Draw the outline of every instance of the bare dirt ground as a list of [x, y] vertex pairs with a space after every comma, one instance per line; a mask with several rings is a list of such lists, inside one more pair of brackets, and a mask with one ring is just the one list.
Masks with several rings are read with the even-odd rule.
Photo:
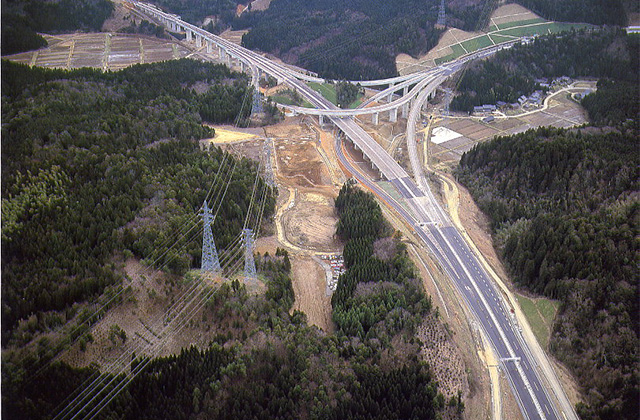
[[271, 0], [255, 0], [251, 2], [251, 10], [254, 11], [262, 11], [267, 10], [271, 2]]
[[297, 280], [293, 283], [295, 298], [293, 309], [303, 311], [306, 315], [309, 323], [317, 326], [327, 333], [332, 333], [335, 329], [331, 317], [331, 299], [330, 294], [326, 293], [327, 289], [324, 270], [315, 260], [306, 256], [296, 255], [292, 261], [292, 276]]
[[220, 37], [230, 42], [234, 43], [238, 45], [241, 45], [242, 41], [242, 36], [248, 32], [248, 30], [240, 30], [236, 31], [228, 30], [220, 34]]
[[341, 253], [341, 244], [333, 238], [337, 221], [334, 211], [333, 201], [343, 181], [337, 164], [328, 152], [333, 137], [320, 131], [304, 117], [295, 117], [273, 126], [257, 129], [239, 129], [232, 127], [216, 127], [217, 133], [216, 137], [204, 141], [221, 147], [237, 155], [257, 160], [262, 159], [264, 139], [269, 138], [273, 140], [272, 164], [279, 191], [275, 221], [275, 235], [257, 240], [257, 252], [273, 254], [278, 246], [287, 249], [291, 255], [293, 285], [295, 294], [294, 308], [306, 312], [309, 322], [328, 332], [333, 331], [330, 300], [327, 290], [325, 271], [315, 259], [314, 255]]
[[[130, 286], [132, 291], [126, 300], [109, 311], [90, 331], [94, 341], [86, 345], [86, 350], [82, 351], [78, 342], [62, 354], [59, 358], [73, 366], [82, 367], [95, 362], [101, 369], [112, 373], [124, 368], [130, 361], [129, 357], [121, 359], [123, 352], [134, 350], [138, 356], [146, 354], [144, 348], [160, 343], [165, 323], [171, 316], [176, 316], [177, 311], [168, 311], [172, 306], [173, 302], [181, 298], [190, 285], [182, 279], [143, 267], [137, 260], [130, 259], [126, 262], [125, 271], [130, 281], [124, 286]], [[179, 353], [180, 349], [192, 345], [205, 346], [212, 338], [216, 330], [211, 323], [202, 321], [202, 311], [197, 311], [181, 333], [172, 335], [155, 355], [159, 356]], [[115, 326], [121, 328], [126, 334], [126, 340], [111, 335], [110, 330]], [[213, 286], [220, 284], [221, 279], [207, 279], [206, 284]]]
[[333, 204], [333, 198], [322, 194], [299, 192], [295, 205], [291, 210], [284, 214], [283, 220], [286, 227], [286, 236], [289, 241], [294, 244], [305, 249], [329, 253], [335, 252], [337, 247], [334, 237], [337, 221]]

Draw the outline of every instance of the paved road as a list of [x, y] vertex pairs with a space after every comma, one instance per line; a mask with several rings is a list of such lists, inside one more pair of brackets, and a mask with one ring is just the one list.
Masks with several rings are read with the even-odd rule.
[[[519, 331], [514, 318], [506, 307], [488, 275], [461, 235], [453, 226], [424, 181], [418, 177], [419, 186], [415, 184], [403, 168], [349, 116], [338, 118], [337, 107], [314, 91], [300, 78], [300, 74], [267, 59], [258, 54], [238, 46], [181, 21], [175, 15], [172, 20], [227, 49], [234, 56], [267, 73], [294, 88], [318, 110], [323, 110], [331, 119], [395, 187], [409, 206], [410, 211], [406, 210], [378, 186], [350, 165], [342, 153], [341, 148], [337, 148], [339, 158], [359, 179], [386, 201], [406, 220], [453, 279], [464, 298], [493, 345], [510, 382], [526, 419], [559, 419], [558, 415], [537, 374], [537, 368], [532, 363], [533, 358]], [[489, 49], [463, 58], [424, 76], [420, 91], [433, 86], [439, 78], [445, 78], [459, 69], [466, 61], [491, 54], [496, 49]], [[576, 414], [564, 412], [567, 417], [573, 418]]]

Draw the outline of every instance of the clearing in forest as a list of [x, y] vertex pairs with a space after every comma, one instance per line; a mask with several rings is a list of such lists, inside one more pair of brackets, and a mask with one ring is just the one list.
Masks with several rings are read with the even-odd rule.
[[444, 63], [454, 60], [459, 57], [486, 47], [513, 40], [520, 37], [540, 35], [565, 31], [573, 28], [577, 29], [591, 26], [586, 24], [559, 23], [547, 21], [525, 8], [516, 4], [509, 4], [500, 7], [494, 11], [489, 21], [489, 25], [484, 31], [476, 32], [468, 32], [455, 28], [449, 28], [443, 33], [438, 44], [426, 54], [416, 59], [406, 54], [401, 54], [396, 57], [396, 67], [401, 75], [409, 74], [437, 66]]

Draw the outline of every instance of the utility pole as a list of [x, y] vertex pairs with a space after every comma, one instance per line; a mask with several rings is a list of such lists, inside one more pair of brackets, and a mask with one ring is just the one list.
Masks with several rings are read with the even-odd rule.
[[204, 231], [203, 236], [202, 257], [201, 270], [205, 272], [219, 272], [221, 268], [217, 251], [214, 241], [211, 226], [213, 222], [213, 218], [212, 209], [208, 207], [207, 201], [205, 199], [202, 213], [203, 217]]

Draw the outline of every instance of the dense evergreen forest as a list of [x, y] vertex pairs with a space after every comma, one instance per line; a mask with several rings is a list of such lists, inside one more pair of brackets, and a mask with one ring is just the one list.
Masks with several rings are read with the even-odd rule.
[[550, 20], [568, 22], [581, 22], [590, 23], [598, 25], [616, 25], [623, 26], [627, 24], [625, 4], [629, 7], [637, 9], [638, 3], [633, 0], [608, 0], [604, 1], [600, 0], [565, 0], [561, 1], [553, 0], [516, 0], [516, 2], [545, 18]]
[[[225, 156], [220, 150], [202, 153], [196, 140], [213, 135], [213, 130], [203, 126], [201, 122], [232, 123], [248, 116], [251, 94], [245, 75], [231, 72], [224, 66], [185, 60], [148, 65], [138, 65], [116, 73], [105, 73], [89, 69], [70, 71], [38, 69], [2, 61], [2, 272], [2, 317], [3, 339], [7, 339], [17, 322], [35, 312], [61, 310], [102, 292], [106, 285], [117, 283], [119, 279], [111, 262], [115, 252], [127, 249], [140, 258], [149, 258], [162, 254], [164, 239], [178, 236], [175, 232], [199, 208]], [[218, 246], [223, 246], [241, 230], [256, 172], [255, 164], [243, 159], [237, 165], [214, 229]], [[200, 245], [196, 244], [181, 253], [169, 252], [157, 263], [178, 274], [199, 263]], [[274, 199], [270, 197], [266, 212], [273, 212]]]
[[455, 97], [451, 104], [452, 109], [470, 112], [475, 105], [494, 104], [498, 101], [515, 102], [520, 95], [528, 95], [541, 87], [534, 81], [538, 78], [552, 78], [566, 76], [573, 78], [582, 77], [606, 78], [624, 81], [637, 85], [638, 78], [640, 38], [628, 35], [621, 29], [604, 29], [600, 30], [584, 30], [541, 36], [528, 45], [515, 45], [512, 49], [500, 51], [491, 58], [471, 64], [460, 80], [458, 90], [460, 94]]
[[627, 129], [631, 129], [640, 132], [640, 85], [634, 82], [603, 79], [598, 81], [597, 87], [597, 91], [590, 94], [583, 98], [581, 102], [582, 106], [588, 111], [590, 121], [599, 126], [622, 126]]
[[[202, 349], [185, 349], [178, 355], [152, 360], [121, 394], [105, 409], [104, 418], [145, 419], [215, 419], [219, 418], [318, 419], [340, 420], [359, 419], [437, 419], [446, 412], [448, 418], [457, 418], [465, 407], [457, 397], [446, 402], [432, 377], [428, 366], [419, 360], [420, 343], [414, 339], [410, 320], [428, 312], [431, 305], [421, 288], [406, 277], [383, 282], [379, 271], [371, 271], [369, 278], [361, 278], [357, 293], [348, 300], [359, 300], [358, 307], [365, 313], [377, 313], [389, 294], [409, 300], [415, 295], [419, 298], [413, 306], [389, 307], [383, 309], [387, 314], [378, 319], [365, 335], [340, 327], [336, 334], [328, 335], [314, 327], [308, 327], [304, 313], [291, 310], [294, 296], [290, 278], [291, 264], [286, 250], [278, 249], [275, 255], [256, 255], [258, 273], [267, 285], [266, 295], [249, 295], [244, 286], [236, 281], [224, 284], [215, 291], [206, 304], [201, 320], [216, 329], [210, 345]], [[11, 364], [3, 366], [3, 415], [36, 419], [48, 418], [62, 400], [94, 371], [90, 369], [73, 369], [61, 364], [53, 364], [42, 376], [47, 383], [58, 383], [58, 387], [36, 386], [25, 379], [18, 365]], [[351, 242], [366, 238], [375, 241], [373, 253], [390, 269], [401, 266], [406, 275], [414, 278], [411, 266], [396, 238], [386, 237], [390, 231], [372, 197], [347, 184], [335, 204], [340, 208], [341, 234]], [[349, 272], [372, 258], [365, 250], [349, 256]], [[347, 208], [356, 208], [361, 220], [373, 220], [365, 230], [355, 229], [355, 213]], [[138, 358], [132, 361], [133, 368], [148, 360]]]
[[237, 3], [232, 0], [154, 0], [153, 3], [170, 12], [180, 15], [183, 20], [198, 25], [203, 25], [207, 16], [216, 16], [218, 20], [214, 25], [206, 29], [214, 29], [213, 32], [218, 33], [223, 29], [226, 29], [235, 17]]
[[397, 238], [389, 237], [388, 227], [377, 204], [370, 193], [364, 192], [351, 183], [347, 183], [342, 188], [335, 204], [339, 217], [337, 233], [341, 238], [347, 241], [344, 249], [344, 259], [347, 270], [339, 279], [337, 288], [332, 297], [333, 319], [340, 331], [347, 335], [365, 339], [375, 338], [387, 342], [400, 331], [405, 329], [412, 330], [431, 309], [431, 301], [426, 297], [404, 246]]
[[108, 0], [56, 0], [52, 1], [26, 0], [2, 0], [2, 15], [1, 19], [2, 33], [2, 54], [6, 55], [39, 48], [47, 45], [46, 40], [35, 32], [55, 33], [79, 30], [88, 31], [100, 31], [104, 22], [111, 14], [114, 9], [113, 3]]
[[328, 78], [358, 80], [392, 76], [396, 74], [395, 57], [398, 53], [403, 52], [414, 55], [427, 51], [437, 43], [440, 31], [433, 28], [437, 15], [438, 1], [405, 0], [390, 2], [319, 0], [310, 1], [294, 0], [274, 0], [266, 11], [246, 13], [233, 22], [234, 28], [252, 28], [243, 38], [243, 45], [248, 48], [273, 53], [288, 61], [320, 74]]
[[600, 133], [597, 127], [570, 131], [548, 128], [542, 128], [510, 137], [501, 137], [477, 146], [461, 158], [458, 177], [469, 189], [477, 203], [492, 220], [495, 244], [516, 284], [526, 289], [562, 301], [562, 306], [552, 333], [549, 349], [572, 370], [582, 388], [587, 404], [580, 404], [577, 409], [583, 419], [636, 419], [639, 408], [640, 388], [638, 375], [639, 323], [639, 219], [640, 161], [637, 131], [628, 122], [618, 130]]
[[[286, 61], [303, 67], [329, 78], [354, 80], [378, 78], [396, 75], [395, 56], [402, 52], [414, 55], [426, 52], [437, 43], [441, 30], [433, 28], [437, 18], [439, 0], [407, 0], [388, 2], [377, 2], [358, 0], [315, 0], [311, 1], [295, 0], [273, 0], [266, 11], [247, 11], [240, 18], [235, 17], [235, 3], [224, 0], [185, 1], [177, 0], [158, 0], [157, 4], [179, 14], [185, 19], [197, 24], [203, 24], [206, 16], [215, 15], [219, 19], [206, 27], [216, 33], [230, 25], [235, 29], [251, 29], [243, 38], [243, 44], [247, 47], [275, 54]], [[495, 7], [495, 1], [471, 0], [460, 4], [456, 3], [449, 5], [450, 23], [468, 29], [476, 29], [484, 23]]]

